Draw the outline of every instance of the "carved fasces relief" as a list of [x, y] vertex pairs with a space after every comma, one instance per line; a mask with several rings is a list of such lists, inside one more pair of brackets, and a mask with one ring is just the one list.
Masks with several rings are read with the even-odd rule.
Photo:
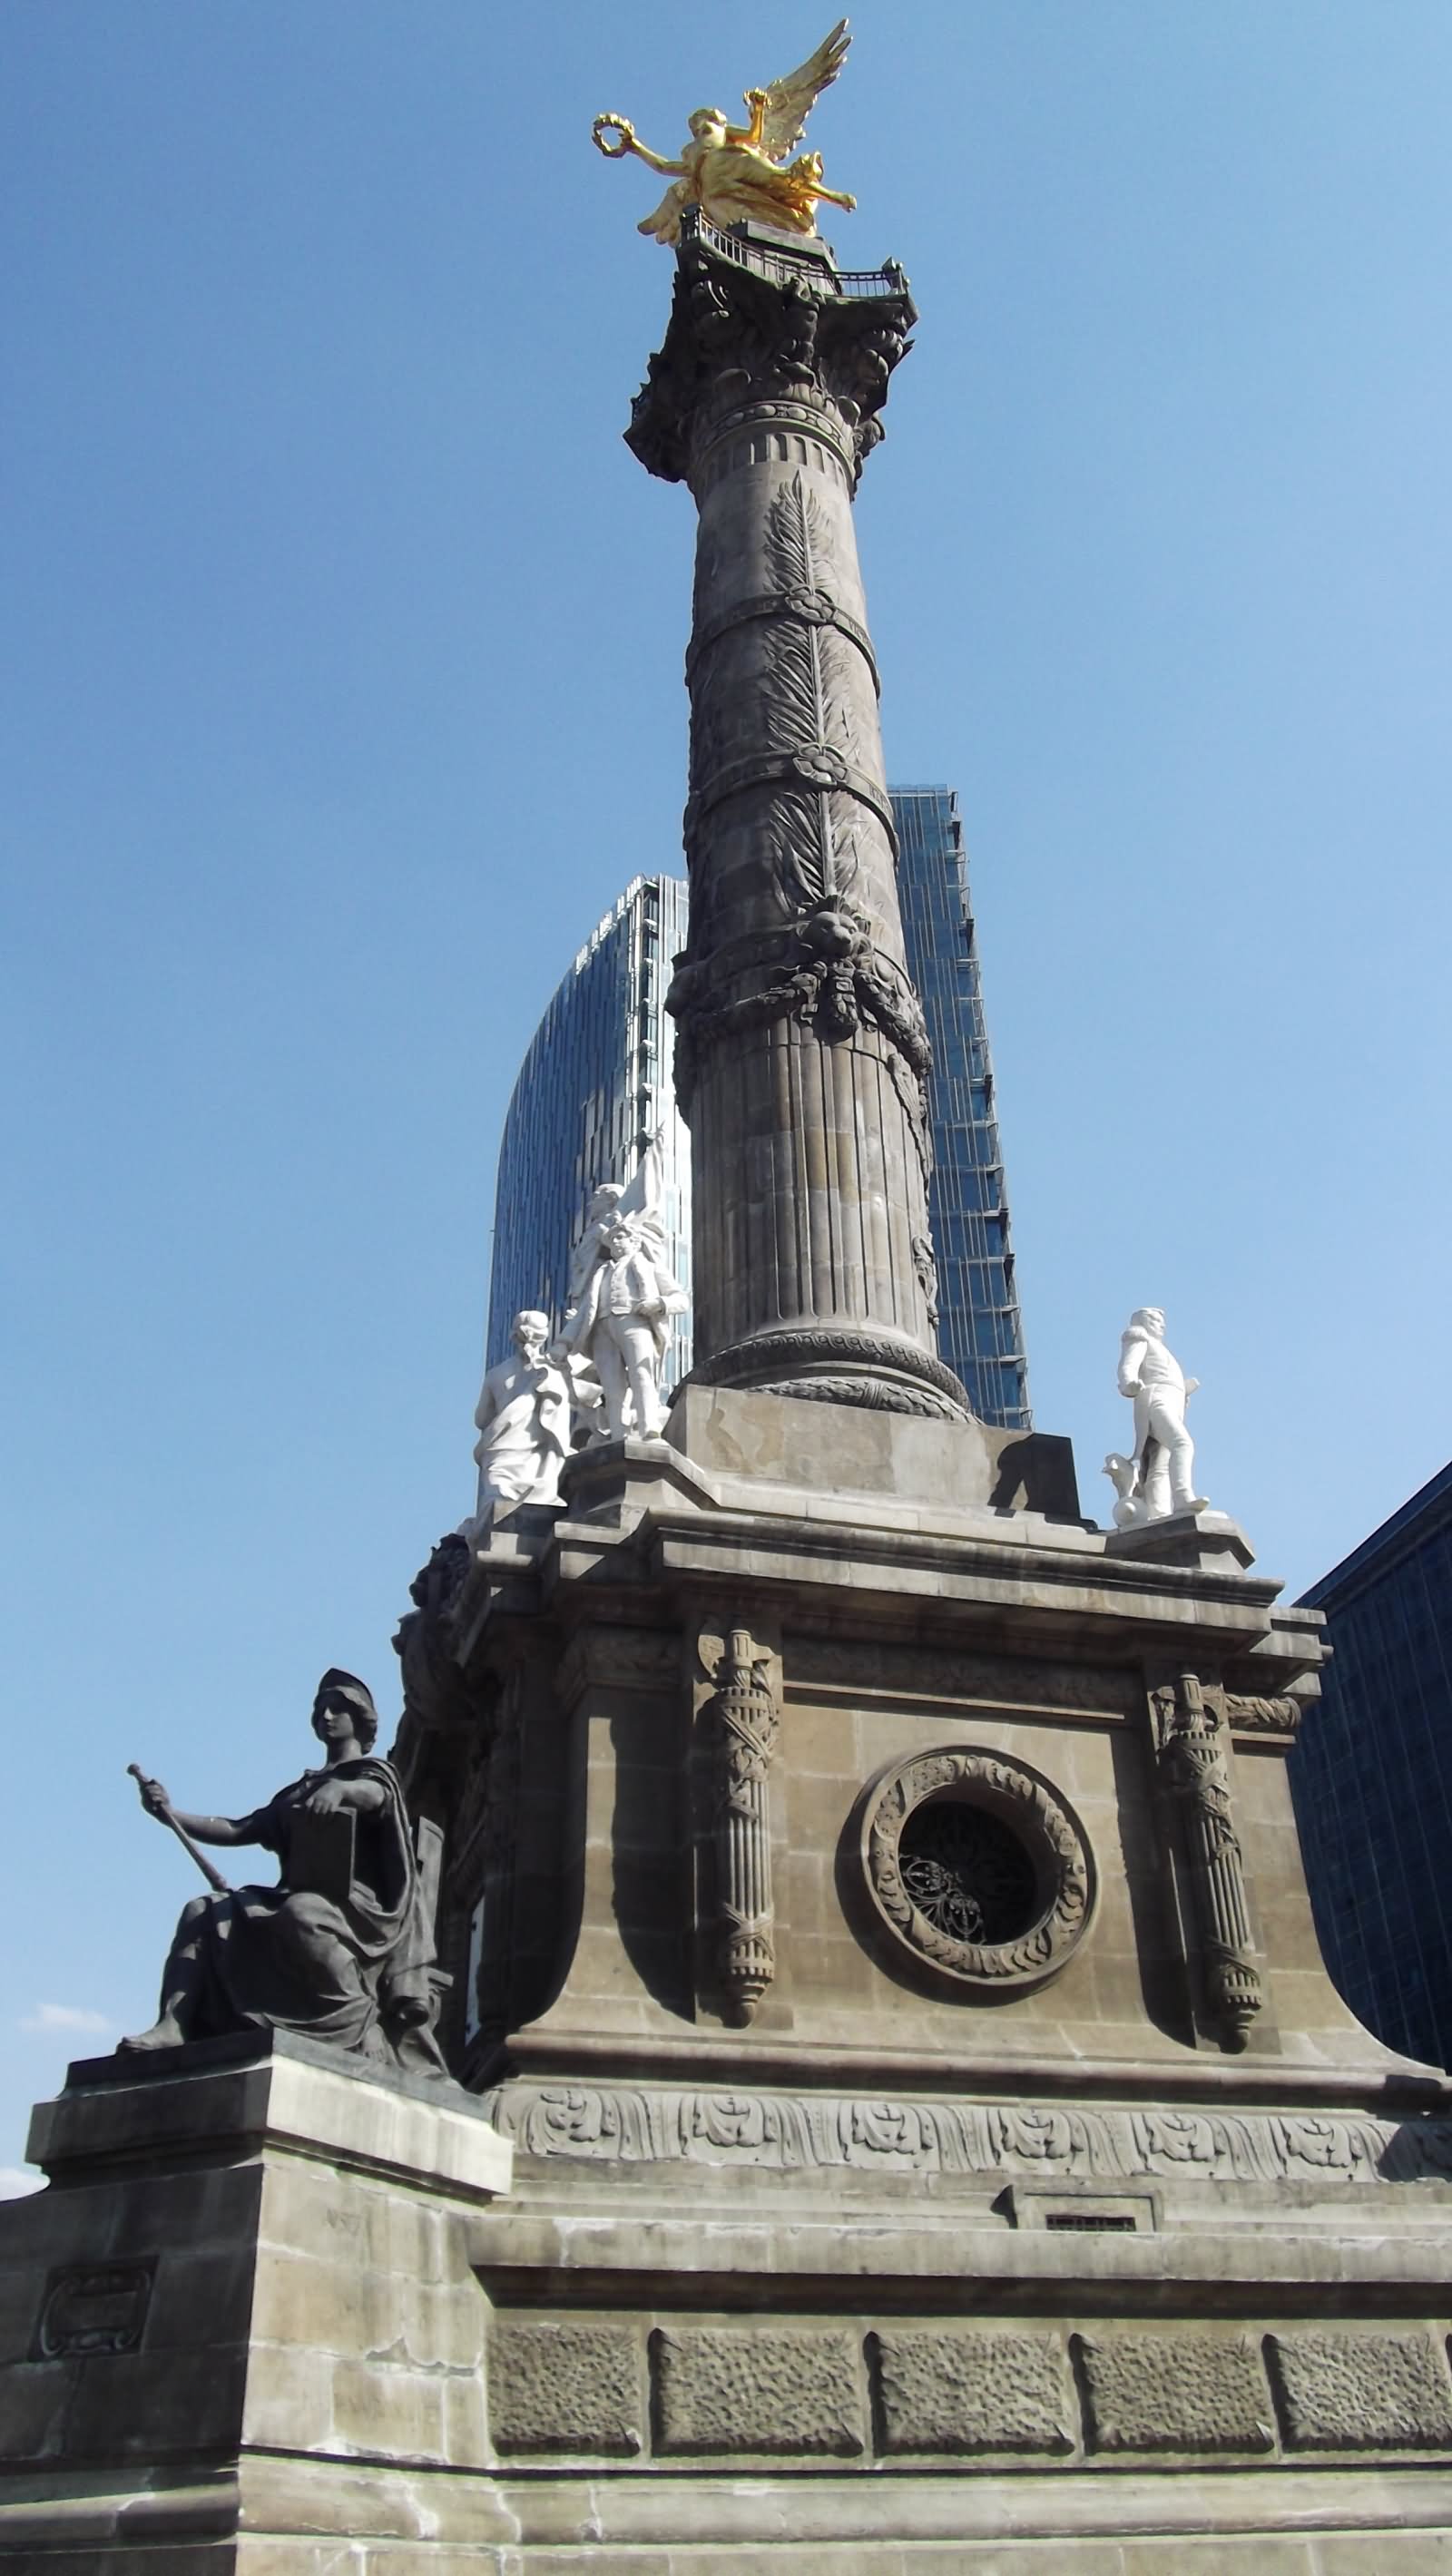
[[859, 1849], [866, 1887], [876, 1914], [902, 1956], [963, 1989], [996, 1993], [1038, 1985], [1065, 1965], [1089, 1926], [1095, 1893], [1095, 1871], [1082, 1825], [1061, 1797], [1029, 1766], [983, 1749], [950, 1746], [894, 1766], [870, 1787], [863, 1810]]
[[1161, 1773], [1184, 1818], [1192, 1891], [1208, 2014], [1226, 2050], [1242, 2050], [1264, 2002], [1251, 1940], [1241, 1848], [1234, 1822], [1225, 1720], [1214, 1694], [1206, 1691], [1192, 1672], [1150, 1693]]
[[759, 1645], [744, 1622], [723, 1632], [702, 1631], [697, 1650], [705, 1687], [697, 1691], [698, 1714], [708, 1729], [706, 1750], [713, 1828], [716, 1931], [714, 1966], [727, 2020], [739, 2027], [749, 2023], [776, 1974], [769, 1776], [781, 1728], [780, 1657]]

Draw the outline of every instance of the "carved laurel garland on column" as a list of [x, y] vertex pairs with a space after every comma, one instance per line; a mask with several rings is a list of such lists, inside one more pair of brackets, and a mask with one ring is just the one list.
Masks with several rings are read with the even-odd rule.
[[1186, 1671], [1177, 1682], [1152, 1692], [1161, 1765], [1170, 1790], [1184, 1805], [1198, 1931], [1210, 2011], [1226, 2048], [1237, 2053], [1246, 2046], [1250, 2028], [1263, 2006], [1260, 1977], [1253, 1960], [1241, 1847], [1234, 1827], [1224, 1722], [1195, 1675]]
[[715, 1673], [716, 1689], [711, 1707], [716, 1729], [714, 1752], [718, 1905], [721, 1928], [719, 1970], [726, 1997], [726, 2018], [738, 2027], [747, 2024], [775, 1976], [774, 1921], [768, 1776], [780, 1729], [780, 1708], [772, 1686], [770, 1661], [756, 1653], [749, 1630], [739, 1626], [731, 1629]]

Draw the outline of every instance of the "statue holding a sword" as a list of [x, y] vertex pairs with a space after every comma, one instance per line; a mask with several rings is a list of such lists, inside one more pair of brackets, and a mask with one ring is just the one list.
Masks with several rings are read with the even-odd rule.
[[[311, 1716], [325, 1759], [252, 1813], [236, 1819], [176, 1811], [162, 1785], [132, 1765], [145, 1809], [175, 1832], [210, 1884], [183, 1908], [164, 1973], [159, 2018], [149, 2029], [121, 2042], [122, 2050], [140, 2054], [252, 2028], [290, 2030], [418, 2072], [444, 2072], [434, 2035], [433, 1932], [398, 1774], [373, 1748], [379, 1723], [370, 1693], [357, 1677], [332, 1668], [319, 1683]], [[232, 1887], [201, 1846], [260, 1846], [278, 1856], [279, 1878], [275, 1887]]]

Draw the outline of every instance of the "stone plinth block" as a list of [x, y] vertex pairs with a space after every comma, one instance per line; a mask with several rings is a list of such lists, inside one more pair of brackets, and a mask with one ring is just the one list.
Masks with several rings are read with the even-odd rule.
[[659, 2449], [663, 2454], [857, 2456], [867, 2449], [860, 2349], [855, 2334], [807, 2326], [787, 2328], [762, 2324], [754, 2328], [683, 2328], [660, 2333], [655, 2354]]
[[1322, 2331], [1270, 2338], [1272, 2362], [1282, 2407], [1288, 2450], [1452, 2448], [1452, 2391], [1443, 2350], [1422, 2330], [1399, 2334]]
[[998, 2452], [1056, 2454], [1074, 2448], [1073, 2413], [1063, 2341], [1059, 2334], [896, 2328], [878, 2337], [883, 2449], [889, 2453], [963, 2455]]
[[1244, 2334], [1180, 2333], [1158, 2335], [1126, 2334], [1078, 2340], [1091, 2448], [1099, 2452], [1255, 2453], [1272, 2450], [1275, 2438], [1269, 2393], [1257, 2343]]
[[500, 2318], [491, 2332], [489, 2360], [491, 2436], [501, 2453], [630, 2456], [643, 2451], [645, 2412], [637, 2335], [631, 2326], [595, 2322], [524, 2321]]
[[672, 1408], [665, 1438], [675, 1450], [708, 1475], [819, 1490], [824, 1494], [877, 1496], [965, 1511], [1018, 1510], [1077, 1522], [1079, 1503], [1071, 1445], [1066, 1438], [1001, 1430], [975, 1422], [953, 1422], [821, 1401], [805, 1412], [800, 1401], [764, 1393], [686, 1383]]
[[[468, 2258], [467, 2227], [481, 2208], [510, 2185], [512, 2152], [471, 2099], [448, 2084], [378, 2082], [310, 2043], [279, 2038], [206, 2043], [170, 2052], [143, 2072], [123, 2057], [73, 2068], [66, 2092], [36, 2110], [29, 2151], [51, 2174], [52, 2189], [0, 2209], [0, 2565], [32, 2564], [32, 2543], [66, 2544], [65, 2576], [126, 2562], [191, 2569], [190, 2557], [145, 2558], [144, 2549], [217, 2551], [237, 2529], [258, 2460], [275, 2490], [287, 2462], [284, 2530], [397, 2531], [400, 2495], [430, 2464], [481, 2465], [486, 2459], [482, 2371], [487, 2305]], [[247, 2512], [254, 2532], [271, 2528], [261, 2502]]]

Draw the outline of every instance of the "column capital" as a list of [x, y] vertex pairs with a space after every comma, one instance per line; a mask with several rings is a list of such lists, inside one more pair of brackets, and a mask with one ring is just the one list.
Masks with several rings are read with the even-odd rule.
[[787, 404], [805, 413], [838, 454], [854, 489], [866, 456], [883, 434], [880, 418], [892, 371], [906, 352], [917, 315], [903, 271], [892, 261], [871, 272], [841, 272], [828, 245], [743, 223], [723, 233], [690, 207], [682, 231], [671, 315], [662, 347], [649, 361], [647, 379], [633, 405], [625, 440], [648, 471], [667, 481], [692, 481], [716, 439], [756, 409]]

